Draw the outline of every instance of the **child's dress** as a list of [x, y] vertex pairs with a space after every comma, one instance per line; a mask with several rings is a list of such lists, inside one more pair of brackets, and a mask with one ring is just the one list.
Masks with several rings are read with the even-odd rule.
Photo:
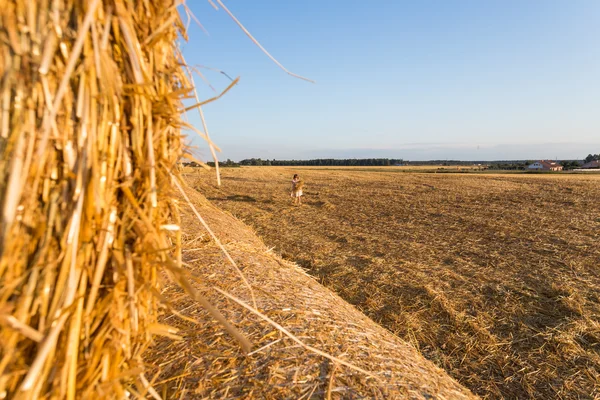
[[298, 197], [302, 196], [302, 188], [303, 184], [301, 180], [297, 179], [293, 179], [292, 182], [291, 197], [295, 198]]

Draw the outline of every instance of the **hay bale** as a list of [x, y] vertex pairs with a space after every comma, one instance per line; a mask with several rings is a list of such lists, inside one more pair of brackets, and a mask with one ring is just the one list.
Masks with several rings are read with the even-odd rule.
[[167, 237], [163, 228], [176, 208], [171, 195], [170, 174], [181, 154], [180, 122], [180, 98], [190, 86], [182, 70], [175, 43], [182, 26], [174, 0], [150, 1], [119, 0], [108, 2], [78, 0], [63, 2], [9, 0], [0, 7], [0, 223], [0, 398], [124, 398], [127, 392], [150, 393], [141, 356], [153, 334], [174, 335], [170, 328], [156, 324], [160, 265], [176, 266], [170, 257], [174, 247], [178, 249], [177, 236]]

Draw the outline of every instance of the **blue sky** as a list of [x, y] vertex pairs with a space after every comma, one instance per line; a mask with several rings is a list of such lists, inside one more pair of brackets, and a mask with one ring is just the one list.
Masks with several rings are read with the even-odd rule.
[[[215, 11], [206, 0], [187, 3], [208, 32], [208, 36], [192, 23], [189, 33], [190, 40], [182, 46], [188, 63], [221, 69], [232, 77], [240, 76], [240, 83], [219, 100], [204, 107], [211, 137], [224, 150], [219, 158], [241, 158], [394, 157], [409, 159], [478, 159], [581, 158], [600, 151], [600, 0], [467, 0], [359, 1], [347, 0], [223, 1], [263, 46], [289, 70], [317, 81], [313, 84], [293, 78], [279, 69], [252, 43], [222, 9]], [[218, 92], [231, 83], [226, 76], [211, 70], [202, 71]], [[210, 159], [207, 147], [198, 139], [191, 140], [200, 158]], [[215, 93], [196, 76], [200, 98], [209, 98]], [[202, 127], [195, 111], [188, 116], [195, 126]]]

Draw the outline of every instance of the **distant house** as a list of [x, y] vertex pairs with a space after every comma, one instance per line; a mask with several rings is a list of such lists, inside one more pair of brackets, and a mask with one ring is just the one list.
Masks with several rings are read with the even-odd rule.
[[528, 168], [530, 170], [551, 171], [561, 171], [563, 170], [563, 166], [557, 163], [557, 162], [545, 160], [541, 160], [529, 165]]
[[584, 169], [600, 169], [600, 161], [598, 160], [594, 160], [584, 164], [579, 168]]

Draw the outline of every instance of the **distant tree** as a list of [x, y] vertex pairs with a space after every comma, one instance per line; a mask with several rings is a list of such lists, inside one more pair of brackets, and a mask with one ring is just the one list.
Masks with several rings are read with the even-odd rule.
[[571, 170], [579, 167], [580, 165], [578, 161], [574, 160], [564, 160], [566, 161], [561, 161], [560, 163], [563, 167], [564, 170]]
[[588, 162], [600, 160], [600, 154], [589, 154], [585, 159], [585, 163], [589, 163]]
[[[240, 164], [235, 162], [230, 159], [225, 160], [227, 161], [220, 161], [219, 164], [222, 167], [238, 167], [241, 165]], [[214, 161], [210, 161], [206, 163], [211, 167], [215, 167], [215, 165]]]

